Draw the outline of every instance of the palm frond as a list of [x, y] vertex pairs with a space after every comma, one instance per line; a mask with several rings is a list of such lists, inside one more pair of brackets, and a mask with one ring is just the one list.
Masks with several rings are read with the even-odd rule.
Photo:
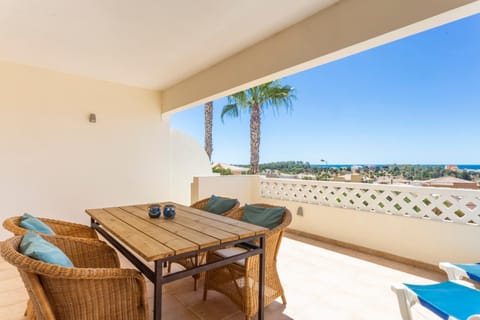
[[237, 104], [238, 106], [243, 108], [248, 106], [248, 100], [249, 100], [248, 96], [247, 91], [242, 91], [237, 93], [236, 93], [228, 97], [228, 103], [231, 104]]
[[266, 90], [262, 104], [264, 108], [273, 107], [274, 113], [279, 112], [280, 108], [284, 108], [288, 111], [292, 109], [293, 102], [296, 98], [295, 92], [294, 88], [288, 85], [282, 86], [277, 80]]
[[239, 109], [237, 104], [236, 103], [232, 103], [223, 107], [221, 114], [221, 119], [223, 123], [225, 115], [229, 116], [230, 117], [235, 118], [239, 116]]
[[[259, 85], [234, 94], [228, 97], [229, 106], [235, 104], [237, 107], [236, 114], [232, 114], [233, 117], [237, 117], [240, 111], [246, 109], [250, 110], [253, 105], [258, 105], [262, 113], [270, 107], [273, 107], [273, 112], [276, 114], [282, 107], [289, 111], [291, 110], [293, 102], [296, 98], [294, 88], [288, 85], [282, 86], [279, 80], [276, 80]], [[222, 122], [224, 114], [231, 111], [225, 110], [222, 114]]]

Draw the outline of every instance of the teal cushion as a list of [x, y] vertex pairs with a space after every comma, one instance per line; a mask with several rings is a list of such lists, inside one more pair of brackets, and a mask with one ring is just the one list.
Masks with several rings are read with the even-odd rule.
[[19, 252], [34, 259], [42, 261], [47, 263], [54, 264], [65, 267], [75, 267], [71, 261], [64, 253], [64, 252], [54, 245], [49, 242], [45, 240], [39, 235], [32, 232], [28, 232], [24, 235], [19, 247]]
[[20, 222], [20, 226], [26, 229], [44, 234], [55, 234], [53, 230], [47, 225], [43, 222], [37, 218], [27, 213], [25, 213], [21, 218]]
[[246, 204], [243, 211], [242, 221], [250, 223], [270, 229], [272, 229], [281, 224], [285, 211], [285, 207], [276, 207], [270, 208], [250, 205]]
[[222, 214], [229, 210], [233, 208], [237, 202], [237, 199], [234, 199], [219, 197], [212, 195], [210, 199], [208, 201], [204, 209], [206, 211], [217, 214]]

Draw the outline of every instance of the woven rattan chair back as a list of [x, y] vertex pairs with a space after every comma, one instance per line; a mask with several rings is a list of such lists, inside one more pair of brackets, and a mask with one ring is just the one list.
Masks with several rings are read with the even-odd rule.
[[[204, 299], [207, 299], [207, 290], [214, 290], [222, 293], [226, 295], [241, 308], [245, 315], [246, 319], [250, 319], [258, 311], [258, 284], [259, 256], [254, 256], [246, 259], [243, 264], [234, 263], [225, 267], [207, 271], [204, 288]], [[286, 297], [278, 273], [276, 263], [281, 241], [285, 230], [292, 221], [292, 215], [290, 211], [286, 209], [280, 224], [266, 233], [265, 258], [265, 286], [264, 305], [266, 306], [275, 300], [276, 298], [281, 297], [284, 304], [286, 304]], [[239, 207], [228, 214], [227, 216], [234, 219], [241, 220], [243, 215], [244, 207]], [[206, 262], [213, 262], [222, 258], [215, 252], [208, 252]], [[268, 204], [258, 203], [252, 205], [270, 208], [275, 206]]]
[[68, 256], [75, 266], [74, 268], [67, 268], [32, 259], [22, 254], [17, 251], [23, 236], [16, 236], [1, 243], [1, 254], [4, 259], [18, 269], [30, 298], [31, 304], [26, 313], [27, 319], [48, 320], [76, 319], [80, 320], [93, 319], [115, 319], [134, 320], [147, 319], [148, 315], [145, 280], [137, 270], [127, 269], [121, 269], [117, 253], [103, 241], [81, 238], [75, 239], [42, 235], [43, 238], [57, 246]]
[[[176, 263], [182, 266], [186, 269], [190, 269], [196, 265], [203, 264], [205, 261], [205, 253], [204, 253], [176, 260], [168, 263], [168, 272], [171, 272], [171, 267], [172, 263]], [[198, 201], [192, 204], [190, 207], [195, 208], [200, 210], [204, 210], [210, 198], [210, 197], [203, 199]], [[233, 207], [220, 215], [227, 215], [240, 207], [240, 202], [237, 200], [236, 204]], [[194, 280], [194, 291], [196, 291], [198, 287], [198, 281], [202, 274], [197, 274], [192, 276]]]
[[[207, 204], [210, 199], [210, 197], [203, 199], [196, 202], [191, 205], [190, 206], [190, 207], [202, 210], [206, 207]], [[227, 215], [233, 211], [240, 207], [240, 202], [237, 200], [236, 204], [230, 209], [227, 211], [221, 214], [222, 215]], [[225, 198], [229, 198], [227, 197], [222, 197]]]
[[[55, 233], [57, 236], [77, 238], [83, 238], [98, 239], [98, 236], [94, 230], [88, 226], [75, 223], [47, 218], [38, 218], [43, 222], [49, 226]], [[5, 219], [3, 223], [3, 227], [7, 230], [11, 232], [15, 235], [24, 235], [28, 230], [20, 226], [21, 216], [16, 216]]]

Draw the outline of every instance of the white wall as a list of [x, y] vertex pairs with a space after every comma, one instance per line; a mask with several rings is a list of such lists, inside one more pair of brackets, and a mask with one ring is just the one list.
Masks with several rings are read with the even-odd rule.
[[253, 203], [254, 199], [258, 198], [259, 192], [259, 176], [251, 175], [229, 175], [227, 176], [194, 177], [192, 185], [192, 197], [191, 201], [194, 202], [209, 197], [213, 194], [220, 196], [225, 196], [238, 199], [242, 205], [245, 203]]
[[[242, 203], [267, 203], [280, 206], [285, 206], [292, 212], [293, 220], [289, 228], [331, 239], [348, 243], [435, 265], [442, 261], [467, 262], [472, 262], [480, 261], [480, 253], [477, 245], [480, 241], [480, 230], [478, 226], [467, 225], [376, 213], [282, 200], [265, 198], [260, 195], [260, 178], [256, 176], [224, 176], [220, 177], [195, 177], [192, 189], [192, 196], [198, 194], [200, 198], [213, 194], [224, 194], [234, 197], [238, 197]], [[303, 210], [303, 216], [297, 215], [297, 210], [301, 206]]]
[[[90, 208], [157, 201], [170, 199], [172, 188], [177, 195], [180, 189], [189, 198], [191, 175], [185, 178], [178, 163], [176, 169], [179, 179], [170, 180], [170, 162], [177, 163], [176, 159], [168, 154], [171, 143], [168, 120], [162, 120], [159, 94], [153, 91], [136, 88], [24, 66], [0, 62], [0, 219], [26, 212], [37, 215], [85, 223], [90, 222], [83, 210]], [[97, 114], [97, 124], [89, 123], [88, 115], [92, 112]], [[11, 234], [0, 228], [0, 240]], [[175, 146], [177, 155], [181, 147]], [[203, 166], [202, 162], [198, 162], [197, 166]]]
[[171, 187], [170, 188], [170, 200], [187, 205], [191, 204], [190, 184], [191, 184], [194, 176], [208, 176], [213, 174], [210, 166], [210, 162], [207, 154], [199, 143], [192, 137], [178, 130], [170, 129], [171, 142], [169, 155], [171, 159], [170, 174]]
[[[469, 263], [479, 261], [480, 255], [476, 244], [480, 241], [480, 231], [478, 226], [466, 225], [429, 220], [347, 209], [264, 198], [258, 196], [259, 201], [288, 207], [293, 215], [293, 221], [289, 228], [352, 244], [435, 265], [443, 261], [448, 261]], [[303, 216], [296, 215], [298, 207], [303, 207]]]

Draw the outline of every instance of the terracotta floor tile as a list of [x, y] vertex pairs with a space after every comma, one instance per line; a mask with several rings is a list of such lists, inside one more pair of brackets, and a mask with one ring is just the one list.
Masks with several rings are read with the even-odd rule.
[[[396, 282], [427, 283], [446, 280], [445, 275], [372, 256], [294, 235], [289, 234], [283, 239], [278, 258], [278, 270], [287, 296], [287, 306], [282, 305], [280, 298], [265, 309], [266, 320], [315, 319], [379, 319], [383, 320], [400, 319], [396, 298], [389, 286]], [[203, 281], [201, 279], [198, 291], [193, 291], [193, 279], [189, 277], [165, 285], [163, 293], [163, 318], [167, 320], [244, 320], [244, 315], [237, 306], [224, 296], [214, 291], [209, 291], [207, 301], [202, 301]], [[27, 295], [17, 271], [5, 262], [0, 259], [0, 319], [23, 319]], [[420, 319], [435, 319], [434, 315], [420, 307], [413, 307], [413, 313]], [[153, 300], [153, 285], [147, 280], [147, 293], [151, 307]], [[134, 268], [129, 262], [121, 257], [122, 267]], [[178, 265], [172, 264], [173, 271], [182, 269]]]

